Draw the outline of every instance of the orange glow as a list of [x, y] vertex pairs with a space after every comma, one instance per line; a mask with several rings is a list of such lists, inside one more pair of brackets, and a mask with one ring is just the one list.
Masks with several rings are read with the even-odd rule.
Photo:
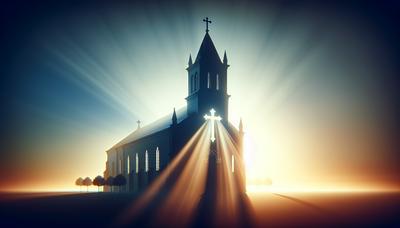
[[267, 185], [247, 185], [247, 193], [251, 195], [255, 193], [371, 193], [375, 192], [379, 193], [390, 192], [400, 192], [400, 188], [398, 188], [391, 186], [355, 186], [351, 187], [347, 186], [339, 187], [341, 186], [319, 187], [309, 187], [311, 186], [295, 187], [297, 188], [291, 187], [273, 186]]
[[[217, 147], [220, 152], [221, 160], [217, 174], [217, 183], [216, 190], [217, 188], [216, 197], [217, 200], [216, 205], [216, 213], [215, 217], [216, 221], [216, 227], [220, 224], [231, 225], [238, 224], [239, 211], [239, 207], [238, 190], [235, 184], [234, 176], [232, 170], [231, 166], [232, 162], [230, 160], [233, 154], [236, 159], [236, 162], [241, 162], [240, 156], [229, 135], [225, 128], [222, 124], [218, 122], [217, 125]], [[235, 174], [237, 175], [241, 175], [241, 170], [236, 167]]]

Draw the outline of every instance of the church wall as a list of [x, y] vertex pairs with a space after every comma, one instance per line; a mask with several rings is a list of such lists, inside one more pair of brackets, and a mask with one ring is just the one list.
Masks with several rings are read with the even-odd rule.
[[[114, 149], [108, 152], [108, 162], [114, 162], [117, 164], [116, 168], [118, 175], [120, 170], [127, 180], [127, 185], [121, 189], [124, 191], [139, 191], [147, 186], [157, 176], [159, 172], [156, 171], [156, 149], [159, 148], [159, 163], [160, 171], [165, 167], [166, 167], [169, 161], [170, 141], [169, 128], [145, 137], [133, 142]], [[136, 153], [138, 154], [139, 166], [137, 174], [136, 172]], [[148, 171], [146, 171], [146, 149], [148, 154]], [[130, 162], [130, 169], [128, 175], [127, 164], [128, 155]]]
[[[131, 143], [112, 149], [107, 152], [107, 172], [104, 172], [114, 177], [121, 172], [127, 178], [127, 185], [121, 188], [122, 191], [137, 192], [142, 190], [147, 187], [150, 182], [155, 179], [159, 172], [156, 172], [156, 149], [159, 148], [160, 171], [165, 168], [173, 157], [170, 157], [172, 148], [176, 149], [175, 153], [171, 153], [174, 155], [179, 151], [201, 125], [204, 121], [202, 116], [198, 115], [193, 115], [176, 126], [175, 131], [175, 135], [172, 135], [173, 141], [171, 141], [171, 128], [163, 130], [154, 134], [150, 135]], [[224, 123], [224, 124], [239, 150], [241, 150], [240, 139], [239, 133], [234, 129], [232, 125]], [[243, 170], [241, 174], [238, 171], [243, 168], [243, 164], [239, 164], [240, 159], [235, 157], [235, 178], [239, 182], [245, 181], [243, 175], [244, 175]], [[148, 173], [145, 169], [145, 157], [146, 149], [148, 153], [149, 167]], [[139, 162], [139, 172], [136, 174], [136, 153], [138, 154]], [[130, 161], [130, 169], [128, 174], [127, 166], [128, 156]], [[110, 190], [105, 187], [105, 191]], [[172, 147], [171, 143], [176, 144]], [[237, 183], [241, 185], [245, 183]]]
[[[111, 176], [116, 176], [117, 166], [116, 168], [117, 160], [117, 153], [115, 149], [111, 149], [106, 152], [107, 154], [107, 162], [104, 178], [106, 179]], [[106, 186], [104, 187], [104, 191], [111, 191], [110, 187]]]
[[196, 95], [192, 95], [194, 96], [191, 96], [187, 98], [188, 104], [188, 113], [190, 114], [197, 113], [198, 111], [198, 96]]
[[117, 170], [116, 166], [117, 160], [117, 154], [115, 149], [110, 149], [112, 150], [107, 151], [107, 155], [108, 167], [109, 169], [107, 173], [110, 175], [108, 176], [115, 176], [116, 174], [116, 170]]

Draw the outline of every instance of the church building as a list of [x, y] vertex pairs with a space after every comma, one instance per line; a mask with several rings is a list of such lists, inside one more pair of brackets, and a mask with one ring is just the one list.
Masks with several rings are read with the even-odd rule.
[[[188, 73], [187, 79], [188, 91], [186, 99], [187, 106], [178, 110], [173, 109], [172, 113], [146, 126], [141, 127], [139, 122], [137, 129], [108, 150], [106, 151], [107, 155], [106, 167], [104, 174], [104, 178], [114, 177], [120, 174], [126, 176], [127, 184], [120, 190], [128, 192], [139, 192], [145, 189], [168, 165], [194, 134], [205, 122], [204, 115], [210, 113], [211, 108], [222, 118], [221, 122], [227, 130], [235, 144], [239, 153], [232, 155], [232, 170], [236, 171], [242, 169], [244, 174], [243, 153], [243, 128], [241, 120], [237, 130], [228, 120], [229, 112], [228, 114], [229, 96], [227, 90], [228, 81], [227, 70], [229, 66], [227, 56], [225, 51], [222, 62], [209, 34], [208, 25], [209, 21], [207, 17], [205, 21], [207, 26], [206, 32], [197, 55], [194, 61], [189, 56], [188, 66], [186, 69]], [[245, 192], [245, 175], [236, 178], [241, 192]], [[105, 187], [105, 191], [110, 191], [109, 187]], [[241, 156], [239, 159], [233, 156]]]

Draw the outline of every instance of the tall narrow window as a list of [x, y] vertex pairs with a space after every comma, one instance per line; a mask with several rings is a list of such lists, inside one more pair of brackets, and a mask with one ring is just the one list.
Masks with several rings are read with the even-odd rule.
[[114, 176], [116, 172], [115, 168], [115, 164], [116, 163], [112, 162], [112, 166], [111, 175]]
[[194, 88], [194, 77], [193, 74], [190, 78], [190, 92], [192, 92], [193, 94]]
[[119, 159], [118, 170], [120, 175], [122, 172], [122, 161], [123, 160]]
[[159, 149], [157, 146], [156, 151], [156, 171], [159, 171], [160, 167], [160, 163], [159, 158], [160, 154], [159, 156]]
[[210, 88], [210, 74], [208, 71], [207, 78], [207, 88]]
[[193, 86], [192, 91], [194, 92], [196, 89], [196, 75], [193, 75], [192, 80], [193, 78]]
[[235, 163], [234, 159], [234, 155], [231, 155], [232, 159], [231, 157], [231, 164], [232, 162], [231, 166], [231, 170], [233, 174], [235, 170], [233, 169], [235, 169], [234, 164]]
[[127, 174], [131, 173], [130, 172], [130, 158], [128, 154], [127, 159]]
[[146, 149], [145, 154], [145, 171], [148, 172], [149, 168], [149, 167], [148, 164], [149, 166], [148, 161], [148, 152]]
[[197, 91], [198, 87], [198, 85], [197, 72], [194, 77], [194, 91]]
[[135, 162], [136, 162], [135, 166], [136, 164], [135, 169], [136, 173], [140, 172], [139, 171], [139, 160], [138, 153], [136, 153]]
[[193, 85], [192, 92], [196, 91], [196, 75], [195, 75], [192, 77], [193, 81]]
[[217, 73], [216, 78], [216, 90], [219, 90], [219, 76]]

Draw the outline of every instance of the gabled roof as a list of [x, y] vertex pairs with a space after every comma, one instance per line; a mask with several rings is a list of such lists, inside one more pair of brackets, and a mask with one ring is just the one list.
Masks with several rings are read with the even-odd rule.
[[[172, 116], [173, 114], [171, 113], [157, 120], [150, 124], [143, 127], [139, 128], [133, 132], [116, 144], [111, 148], [107, 151], [109, 151], [116, 148], [130, 143], [142, 138], [169, 128], [172, 123]], [[186, 107], [182, 107], [184, 108], [181, 108], [176, 111], [177, 119], [177, 123], [179, 123], [185, 119], [187, 118], [187, 111]]]
[[221, 62], [221, 60], [216, 49], [210, 36], [209, 37], [209, 33], [206, 33], [204, 37], [198, 53], [196, 58], [195, 62], [201, 61], [214, 62]]

